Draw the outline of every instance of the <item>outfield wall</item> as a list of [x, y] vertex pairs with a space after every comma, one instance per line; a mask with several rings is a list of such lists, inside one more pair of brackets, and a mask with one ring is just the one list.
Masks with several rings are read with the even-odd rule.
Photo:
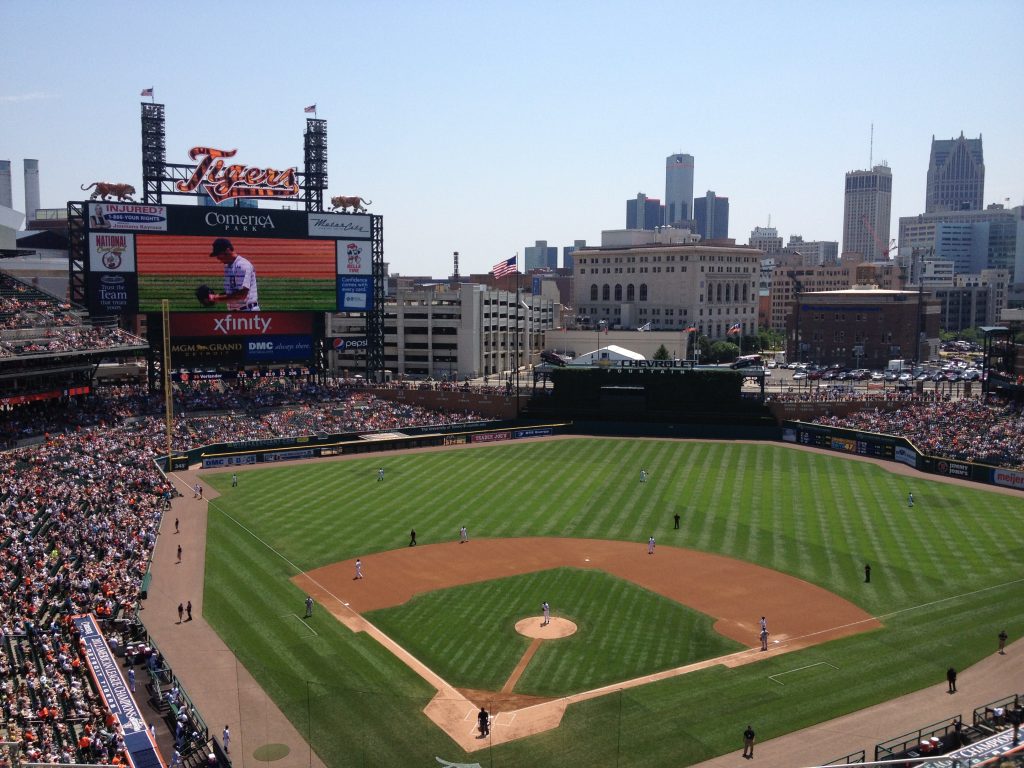
[[[564, 433], [571, 424], [563, 423], [526, 425], [501, 422], [477, 422], [452, 425], [442, 425], [404, 429], [401, 437], [375, 437], [376, 433], [352, 433], [213, 444], [174, 455], [171, 469], [182, 472], [195, 464], [203, 468], [238, 467], [293, 460], [345, 455], [367, 454], [398, 450], [471, 444], [482, 444], [545, 436]], [[158, 463], [162, 469], [166, 461], [162, 459]]]
[[1024, 490], [1024, 472], [982, 464], [926, 455], [905, 438], [889, 435], [795, 421], [788, 421], [783, 424], [782, 441], [821, 448], [851, 455], [868, 456], [902, 463], [925, 473], [958, 478], [995, 486]]

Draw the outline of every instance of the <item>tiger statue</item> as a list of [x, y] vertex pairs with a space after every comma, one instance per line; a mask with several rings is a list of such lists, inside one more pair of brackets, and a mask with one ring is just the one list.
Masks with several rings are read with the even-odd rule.
[[347, 209], [351, 207], [353, 213], [366, 212], [365, 206], [372, 205], [372, 201], [364, 199], [358, 196], [336, 196], [331, 198], [332, 211], [336, 211], [340, 208], [343, 213], [348, 212]]
[[132, 200], [132, 195], [136, 194], [135, 188], [131, 185], [121, 183], [117, 184], [105, 182], [96, 182], [87, 186], [79, 186], [84, 192], [93, 187], [96, 187], [90, 198], [91, 201], [98, 197], [103, 200], [107, 200], [108, 196], [116, 196], [117, 201]]

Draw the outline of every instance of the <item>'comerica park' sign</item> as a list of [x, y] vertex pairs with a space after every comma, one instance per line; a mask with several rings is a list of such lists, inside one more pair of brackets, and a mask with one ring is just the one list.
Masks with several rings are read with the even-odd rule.
[[215, 203], [220, 203], [231, 198], [254, 197], [294, 197], [300, 192], [296, 168], [291, 168], [281, 171], [270, 168], [265, 169], [238, 164], [226, 165], [223, 159], [235, 156], [238, 150], [224, 150], [207, 147], [193, 147], [189, 153], [190, 159], [199, 161], [189, 180], [177, 182], [176, 187], [179, 192], [186, 193], [194, 192], [201, 187]]

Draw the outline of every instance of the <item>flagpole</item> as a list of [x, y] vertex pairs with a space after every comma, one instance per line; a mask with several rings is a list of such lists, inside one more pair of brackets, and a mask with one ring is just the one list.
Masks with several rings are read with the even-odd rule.
[[515, 349], [516, 355], [515, 360], [516, 370], [515, 375], [516, 397], [516, 417], [519, 418], [520, 412], [520, 343], [519, 328], [520, 300], [521, 276], [518, 267], [518, 251], [515, 255], [516, 263], [516, 314], [515, 337]]

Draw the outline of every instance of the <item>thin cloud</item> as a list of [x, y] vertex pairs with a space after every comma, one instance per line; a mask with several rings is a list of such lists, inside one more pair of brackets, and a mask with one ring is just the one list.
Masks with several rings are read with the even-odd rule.
[[17, 103], [42, 100], [54, 99], [59, 98], [59, 94], [42, 92], [31, 92], [31, 93], [7, 95], [0, 95], [0, 103]]

